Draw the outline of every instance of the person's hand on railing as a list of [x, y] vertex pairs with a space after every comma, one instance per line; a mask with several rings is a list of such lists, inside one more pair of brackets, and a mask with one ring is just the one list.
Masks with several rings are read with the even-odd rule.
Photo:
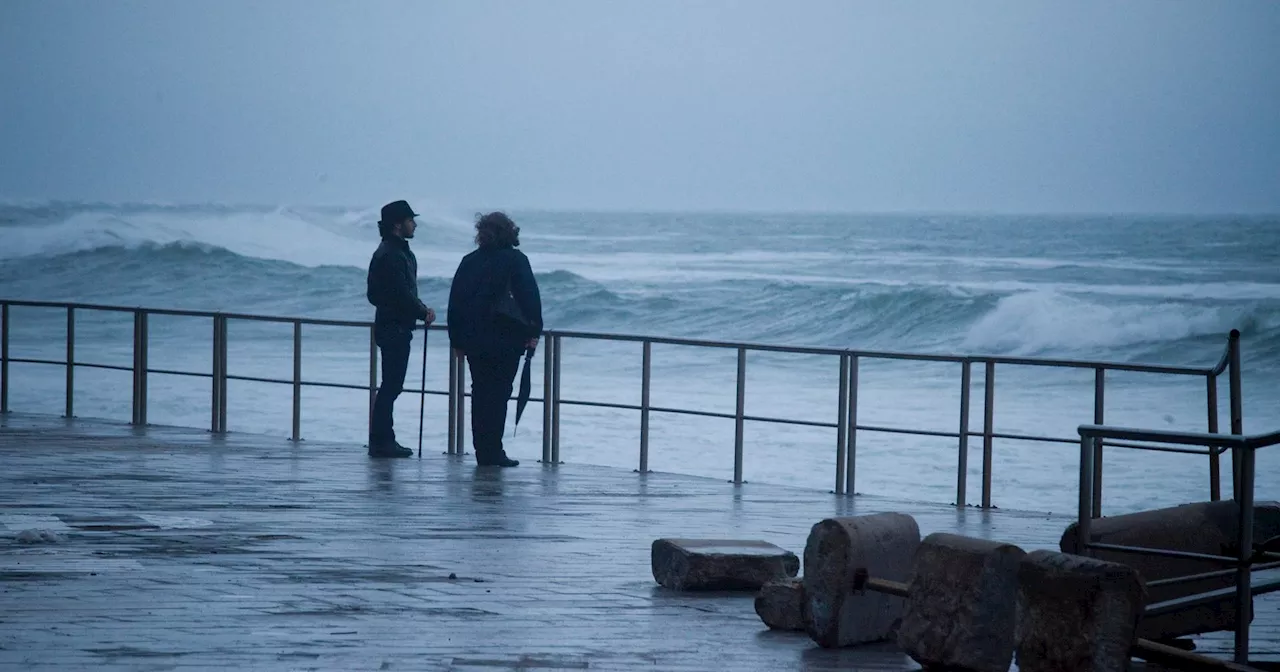
[[534, 336], [525, 343], [525, 348], [528, 350], [536, 350], [539, 342], [540, 338], [539, 336]]
[[428, 327], [435, 321], [436, 315], [433, 309], [429, 307], [425, 307], [425, 311], [421, 317]]

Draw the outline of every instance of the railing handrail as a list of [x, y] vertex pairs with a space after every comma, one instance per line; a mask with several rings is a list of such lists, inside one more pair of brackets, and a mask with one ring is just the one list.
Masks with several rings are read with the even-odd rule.
[[[832, 356], [848, 355], [868, 358], [963, 363], [988, 363], [1065, 368], [1077, 368], [1199, 376], [1220, 374], [1226, 368], [1228, 355], [1225, 351], [1220, 361], [1211, 367], [1175, 366], [1150, 363], [995, 355], [971, 355], [873, 350], [816, 346], [799, 346], [753, 342], [572, 330], [544, 329], [544, 335], [580, 339], [671, 345]], [[0, 303], [16, 306], [91, 310], [113, 312], [133, 312], [141, 310], [154, 315], [207, 318], [222, 317], [229, 319], [287, 324], [298, 323], [307, 325], [364, 328], [373, 326], [372, 320], [345, 320], [218, 311], [160, 308], [89, 303], [7, 299], [0, 299]], [[426, 327], [431, 330], [447, 330], [447, 324], [442, 322]]]
[[[1253, 450], [1280, 444], [1280, 431], [1250, 435], [1230, 435], [1170, 430], [1158, 430], [1106, 425], [1083, 424], [1078, 427], [1079, 436], [1100, 439], [1110, 439], [1227, 448], [1237, 448]], [[1141, 446], [1126, 446], [1122, 444], [1107, 444], [1138, 449], [1146, 448]]]

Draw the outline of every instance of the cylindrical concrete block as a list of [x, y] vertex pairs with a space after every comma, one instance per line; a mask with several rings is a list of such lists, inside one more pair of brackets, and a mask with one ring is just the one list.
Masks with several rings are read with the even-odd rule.
[[916, 553], [905, 611], [897, 639], [904, 652], [927, 669], [970, 670], [974, 672], [1007, 672], [1012, 661], [1015, 642], [1015, 625], [1019, 562], [1026, 553], [1016, 545], [936, 532], [925, 538]]
[[[1091, 522], [1090, 529], [1094, 542], [1165, 549], [1208, 554], [1235, 556], [1239, 526], [1239, 506], [1233, 499], [1214, 502], [1202, 502], [1096, 519]], [[1138, 637], [1160, 641], [1207, 632], [1233, 630], [1236, 622], [1234, 594], [1220, 601], [1164, 615], [1143, 618], [1138, 627]], [[1124, 564], [1135, 568], [1147, 582], [1225, 569], [1226, 565], [1217, 562], [1103, 550], [1089, 552], [1091, 557]], [[1148, 588], [1147, 605], [1190, 595], [1234, 586], [1234, 576], [1223, 576], [1178, 584]], [[1261, 540], [1280, 534], [1280, 503], [1270, 501], [1256, 503], [1254, 517], [1254, 539]], [[1076, 524], [1072, 523], [1065, 530], [1059, 545], [1063, 553], [1084, 555], [1078, 544]]]
[[872, 515], [824, 519], [811, 529], [804, 552], [804, 591], [807, 610], [806, 629], [811, 638], [823, 648], [841, 647], [884, 640], [891, 636], [902, 614], [904, 598], [869, 591], [859, 594], [851, 592], [855, 571], [864, 567], [872, 577], [901, 582], [909, 575], [912, 559], [920, 542], [919, 528], [913, 517], [899, 513], [881, 513]]
[[1141, 576], [1131, 566], [1045, 550], [1030, 552], [1020, 563], [1015, 656], [1020, 672], [1124, 672], [1128, 669], [1131, 649], [1136, 640], [1136, 629], [1144, 607], [1145, 589]]

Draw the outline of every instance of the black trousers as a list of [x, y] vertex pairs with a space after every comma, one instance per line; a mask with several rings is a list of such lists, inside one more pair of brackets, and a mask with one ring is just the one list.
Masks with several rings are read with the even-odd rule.
[[379, 349], [381, 360], [382, 381], [376, 394], [372, 412], [370, 436], [370, 446], [388, 445], [397, 441], [394, 429], [393, 411], [394, 403], [402, 391], [407, 371], [413, 333], [412, 329], [397, 324], [375, 324], [374, 331], [375, 342]]
[[521, 357], [521, 351], [515, 350], [509, 352], [487, 353], [470, 353], [466, 356], [472, 381], [471, 424], [474, 450], [477, 462], [482, 464], [505, 457], [503, 438], [508, 407]]

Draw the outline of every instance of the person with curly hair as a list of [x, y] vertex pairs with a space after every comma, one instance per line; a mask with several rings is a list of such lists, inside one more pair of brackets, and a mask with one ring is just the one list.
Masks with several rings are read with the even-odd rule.
[[451, 348], [467, 361], [472, 379], [471, 423], [473, 447], [477, 464], [483, 466], [515, 467], [520, 463], [507, 455], [502, 443], [508, 406], [521, 357], [525, 349], [536, 349], [543, 326], [540, 291], [528, 258], [518, 249], [520, 228], [504, 212], [492, 212], [478, 217], [475, 226], [477, 248], [463, 257], [453, 278], [447, 312], [447, 323]]

